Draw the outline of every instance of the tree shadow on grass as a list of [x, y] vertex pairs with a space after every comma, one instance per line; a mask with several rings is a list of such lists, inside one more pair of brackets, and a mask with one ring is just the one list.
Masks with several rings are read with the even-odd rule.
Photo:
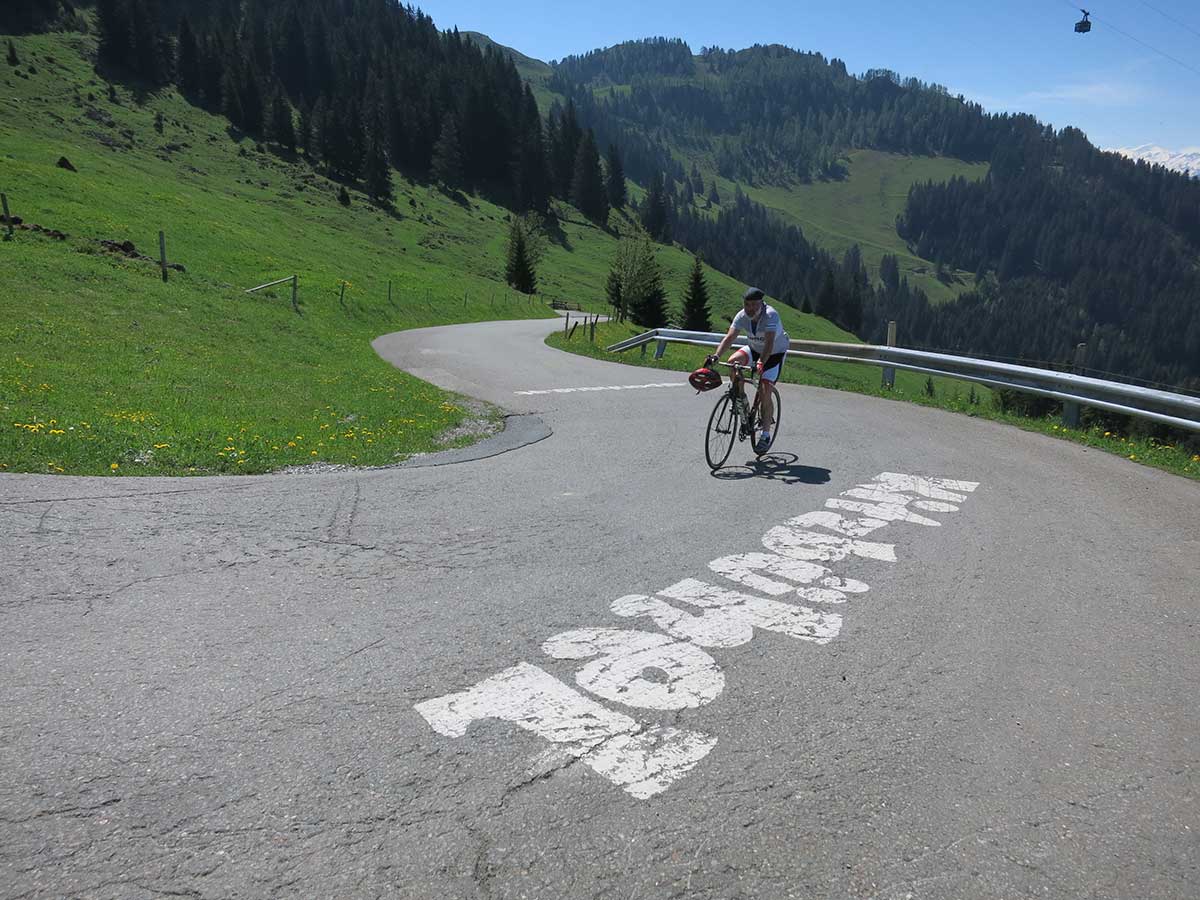
[[[729, 464], [712, 472], [712, 477], [723, 480], [742, 480], [752, 478], [760, 478], [779, 481], [788, 484], [804, 484], [817, 485], [830, 482], [831, 473], [829, 469], [800, 464], [797, 456], [793, 453], [779, 452], [771, 452], [759, 458], [751, 457], [741, 464]], [[737, 455], [736, 449], [733, 455]]]

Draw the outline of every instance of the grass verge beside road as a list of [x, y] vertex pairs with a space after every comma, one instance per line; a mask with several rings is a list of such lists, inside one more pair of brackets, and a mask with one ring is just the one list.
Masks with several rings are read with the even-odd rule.
[[[932, 378], [933, 395], [928, 395], [926, 376], [897, 369], [894, 389], [882, 388], [880, 368], [861, 364], [827, 362], [797, 358], [788, 360], [781, 382], [831, 388], [943, 409], [1000, 422], [1094, 448], [1185, 477], [1200, 481], [1200, 454], [1177, 444], [1142, 435], [1122, 435], [1100, 427], [1069, 429], [1062, 426], [1058, 418], [1033, 419], [998, 409], [994, 394], [986, 388], [952, 378]], [[679, 372], [690, 371], [703, 364], [706, 348], [669, 343], [661, 360], [653, 359], [654, 345], [649, 346], [644, 354], [638, 349], [611, 354], [604, 348], [647, 330], [639, 326], [609, 322], [597, 325], [595, 342], [590, 342], [581, 327], [571, 340], [560, 329], [546, 339], [550, 346], [598, 359]], [[817, 330], [837, 332], [816, 336], [791, 322], [786, 325], [793, 339], [841, 341], [855, 340], [817, 317], [805, 317], [829, 327]]]

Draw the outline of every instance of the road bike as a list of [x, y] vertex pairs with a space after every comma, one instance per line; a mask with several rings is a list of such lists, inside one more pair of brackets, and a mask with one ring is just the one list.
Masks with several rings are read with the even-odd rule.
[[[706, 432], [706, 459], [711, 469], [716, 470], [722, 466], [732, 450], [735, 441], [751, 440], [757, 458], [769, 452], [778, 434], [782, 410], [780, 396], [774, 384], [770, 385], [773, 403], [774, 417], [770, 440], [760, 448], [757, 442], [758, 433], [762, 430], [759, 418], [759, 381], [754, 368], [733, 363], [717, 362], [716, 365], [727, 366], [731, 371], [730, 386], [717, 402], [710, 416]], [[753, 391], [754, 401], [748, 404], [743, 386], [749, 386]]]

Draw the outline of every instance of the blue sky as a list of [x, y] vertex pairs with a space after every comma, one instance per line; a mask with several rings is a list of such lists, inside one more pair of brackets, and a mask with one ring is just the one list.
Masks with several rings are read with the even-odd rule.
[[658, 35], [684, 38], [695, 52], [707, 44], [736, 49], [756, 43], [778, 43], [843, 59], [853, 73], [880, 66], [941, 84], [983, 104], [990, 111], [1027, 111], [1058, 127], [1074, 125], [1085, 131], [1096, 145], [1107, 148], [1153, 143], [1175, 150], [1200, 147], [1200, 3], [1195, 0], [1130, 0], [1088, 5], [1095, 23], [1091, 34], [1075, 35], [1072, 24], [1081, 16], [1068, 0], [1015, 0], [990, 4], [923, 0], [887, 3], [868, 0], [768, 2], [764, 0], [665, 2], [618, 0], [590, 3], [517, 0], [485, 4], [475, 0], [428, 0], [418, 5], [440, 27], [479, 31], [532, 57], [548, 61], [627, 40]]

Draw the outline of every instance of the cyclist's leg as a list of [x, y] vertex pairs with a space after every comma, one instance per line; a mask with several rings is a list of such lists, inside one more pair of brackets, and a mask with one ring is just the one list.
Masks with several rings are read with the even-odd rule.
[[[751, 351], [745, 347], [739, 347], [730, 355], [727, 361], [729, 363], [744, 366], [749, 366], [753, 365], [753, 361]], [[745, 395], [744, 386], [741, 382], [740, 374], [735, 372], [735, 376], [739, 382], [739, 386], [741, 390], [743, 401], [749, 402]]]
[[784, 354], [774, 354], [766, 361], [763, 374], [760, 380], [758, 392], [758, 403], [760, 412], [759, 421], [759, 427], [766, 432], [770, 432], [774, 424], [773, 394], [772, 387], [780, 376], [785, 356]]

